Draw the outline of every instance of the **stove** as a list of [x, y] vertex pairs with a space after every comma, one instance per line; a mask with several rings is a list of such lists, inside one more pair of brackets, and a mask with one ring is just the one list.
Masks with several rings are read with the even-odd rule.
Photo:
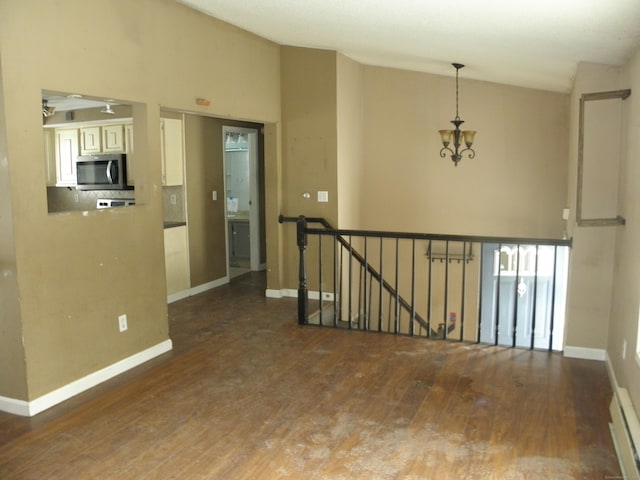
[[135, 205], [135, 199], [101, 199], [99, 198], [96, 205], [97, 209], [109, 208], [113, 207], [126, 206], [131, 206]]

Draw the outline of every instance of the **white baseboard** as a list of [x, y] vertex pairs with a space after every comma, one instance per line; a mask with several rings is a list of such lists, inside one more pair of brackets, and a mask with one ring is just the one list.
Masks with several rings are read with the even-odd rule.
[[[297, 290], [293, 289], [284, 289], [278, 290], [272, 289], [268, 289], [264, 291], [267, 298], [281, 298], [286, 297], [297, 298], [298, 294]], [[308, 291], [309, 299], [314, 300], [318, 300], [320, 297], [320, 291]], [[322, 296], [323, 300], [334, 301], [334, 294], [330, 292], [322, 292]]]
[[167, 295], [167, 303], [169, 304], [189, 297], [191, 295], [190, 290], [186, 290], [172, 294]]
[[606, 357], [606, 350], [602, 349], [598, 349], [581, 347], [565, 346], [563, 352], [564, 356], [570, 358], [575, 358], [591, 360], [605, 361]]
[[229, 283], [230, 281], [229, 275], [195, 287], [183, 291], [168, 295], [167, 299], [167, 303], [171, 303], [187, 298], [191, 296], [196, 295]]
[[205, 292], [207, 291], [223, 285], [228, 284], [230, 280], [229, 276], [225, 276], [207, 283], [194, 287], [190, 289], [190, 295], [194, 295]]
[[29, 417], [33, 416], [97, 385], [171, 350], [173, 342], [169, 339], [158, 344], [72, 382], [29, 402], [0, 396], [0, 410], [13, 414]]

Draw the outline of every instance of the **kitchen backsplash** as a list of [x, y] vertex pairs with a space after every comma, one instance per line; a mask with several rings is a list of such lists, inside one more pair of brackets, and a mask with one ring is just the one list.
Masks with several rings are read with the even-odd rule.
[[[97, 198], [118, 199], [124, 199], [135, 198], [135, 190], [129, 190], [122, 191], [114, 190], [101, 190], [81, 191], [74, 188], [56, 187], [47, 187], [48, 209], [49, 213], [92, 210], [96, 209]], [[183, 222], [186, 218], [183, 186], [172, 186], [168, 187], [163, 187], [163, 197], [164, 221], [171, 222]], [[175, 197], [175, 204], [171, 202]]]
[[48, 209], [49, 213], [53, 213], [69, 211], [83, 211], [96, 209], [97, 198], [108, 198], [123, 199], [135, 198], [134, 191], [130, 190], [119, 191], [113, 190], [98, 190], [84, 191], [69, 187], [47, 187]]

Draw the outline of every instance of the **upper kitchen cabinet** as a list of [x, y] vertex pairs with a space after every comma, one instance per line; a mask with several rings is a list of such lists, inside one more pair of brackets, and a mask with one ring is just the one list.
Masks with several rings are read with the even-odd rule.
[[183, 166], [183, 153], [184, 149], [183, 134], [183, 123], [181, 119], [165, 118], [161, 118], [160, 122], [161, 140], [162, 176], [162, 184], [165, 186], [172, 186], [183, 185], [184, 181]]
[[134, 152], [134, 147], [133, 124], [124, 124], [124, 150], [126, 154], [127, 176], [127, 181], [130, 186], [134, 186], [135, 184]]
[[71, 129], [55, 129], [55, 147], [56, 169], [56, 186], [76, 186], [76, 159], [79, 153], [79, 131], [76, 127]]
[[102, 127], [102, 144], [103, 146], [102, 151], [105, 153], [120, 153], [125, 151], [124, 125], [106, 125]]
[[44, 129], [44, 143], [45, 163], [46, 185], [49, 187], [56, 186], [57, 180], [56, 157], [56, 148], [55, 131], [51, 129]]
[[101, 127], [97, 126], [92, 126], [90, 127], [85, 127], [80, 129], [80, 135], [81, 147], [80, 149], [81, 155], [87, 155], [98, 154], [102, 152], [101, 131]]

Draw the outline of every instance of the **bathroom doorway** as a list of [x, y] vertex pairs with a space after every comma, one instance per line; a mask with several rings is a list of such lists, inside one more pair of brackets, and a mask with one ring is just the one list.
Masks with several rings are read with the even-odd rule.
[[223, 126], [222, 132], [225, 175], [225, 195], [227, 219], [227, 254], [230, 278], [240, 275], [249, 271], [256, 271], [262, 269], [260, 258], [261, 245], [260, 218], [259, 171], [258, 152], [258, 129], [233, 126]]

